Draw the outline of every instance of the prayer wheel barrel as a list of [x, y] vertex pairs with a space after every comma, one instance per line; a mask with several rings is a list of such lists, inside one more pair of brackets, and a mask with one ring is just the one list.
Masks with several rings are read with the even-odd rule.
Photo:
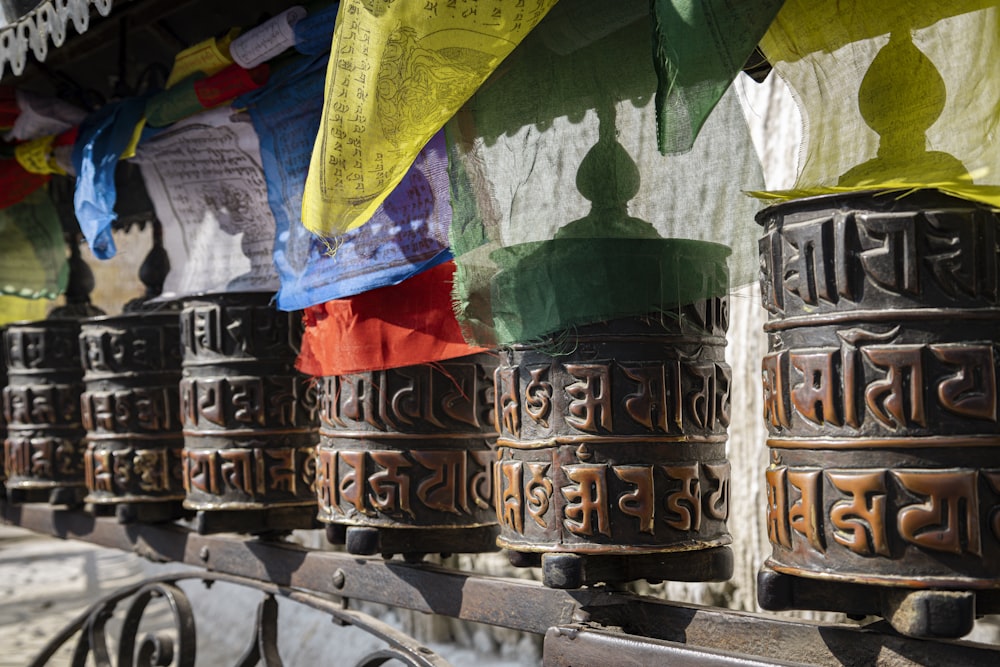
[[926, 190], [909, 193], [868, 193], [810, 198], [773, 206], [757, 216], [765, 231], [760, 244], [763, 303], [768, 312], [769, 351], [763, 361], [764, 417], [769, 433], [770, 464], [766, 471], [768, 536], [774, 550], [758, 576], [760, 605], [766, 609], [820, 609], [886, 617], [904, 635], [954, 638], [970, 631], [976, 613], [996, 613], [1000, 578], [1000, 445], [997, 406], [997, 346], [1000, 335], [1000, 270], [998, 250], [1000, 215], [987, 207]]
[[180, 326], [178, 309], [156, 312], [138, 312], [117, 316], [90, 318], [81, 324], [80, 350], [83, 361], [85, 389], [81, 399], [82, 421], [88, 433], [85, 465], [88, 494], [86, 500], [98, 507], [116, 507], [120, 521], [162, 521], [181, 517], [184, 491], [181, 475], [181, 457], [183, 442], [180, 419], [178, 384], [181, 378]]
[[496, 550], [497, 525], [492, 496], [493, 426], [492, 375], [496, 365], [495, 355], [479, 354], [438, 362], [354, 374], [322, 377], [320, 381], [320, 440], [316, 486], [319, 500], [319, 520], [328, 524], [327, 535], [331, 542], [344, 543], [351, 554], [402, 554], [407, 560], [420, 560], [426, 553], [457, 553]]
[[53, 504], [79, 504], [86, 493], [84, 471], [84, 431], [81, 420], [80, 397], [83, 389], [78, 337], [80, 332], [79, 321], [70, 319], [55, 319], [35, 322], [12, 324], [5, 330], [3, 338], [8, 367], [8, 383], [2, 392], [7, 431], [4, 449], [7, 495], [11, 502], [49, 502]]
[[514, 345], [501, 350], [501, 362], [496, 374], [497, 457], [494, 490], [501, 531], [499, 542], [515, 565], [541, 565], [544, 584], [569, 589], [600, 582], [621, 582], [638, 579], [694, 581], [727, 579], [733, 571], [727, 523], [731, 468], [725, 452], [730, 410], [731, 370], [724, 360], [728, 314], [728, 299], [717, 296], [665, 312], [578, 327], [532, 345]]
[[198, 512], [196, 526], [203, 533], [226, 531], [255, 533], [313, 527], [315, 520], [315, 448], [317, 437], [317, 403], [314, 383], [293, 368], [302, 333], [301, 314], [281, 312], [272, 307], [269, 293], [229, 293], [185, 300], [181, 320], [183, 378], [180, 384], [181, 413], [184, 430], [183, 477], [186, 494], [184, 506]]

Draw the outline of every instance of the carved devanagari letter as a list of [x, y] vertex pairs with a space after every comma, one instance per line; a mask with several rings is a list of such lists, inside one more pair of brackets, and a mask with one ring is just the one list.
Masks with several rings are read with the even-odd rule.
[[503, 525], [520, 535], [524, 533], [523, 520], [523, 480], [522, 461], [501, 461], [495, 466], [496, 480], [494, 486], [496, 490], [497, 516]]
[[872, 213], [858, 214], [854, 217], [858, 224], [858, 230], [867, 241], [877, 243], [859, 253], [860, 260], [867, 277], [875, 284], [897, 294], [919, 294], [919, 253], [916, 241], [916, 230], [913, 213]]
[[267, 480], [267, 490], [295, 495], [299, 492], [297, 487], [299, 478], [297, 467], [296, 452], [295, 448], [268, 448], [258, 450], [258, 455], [267, 458], [266, 476]]
[[636, 391], [626, 396], [624, 401], [625, 411], [631, 419], [652, 431], [656, 430], [666, 433], [672, 430], [681, 430], [683, 426], [683, 413], [680, 401], [681, 397], [679, 362], [675, 361], [662, 364], [643, 366], [621, 367], [623, 374], [638, 385]]
[[338, 461], [343, 464], [346, 471], [342, 469], [337, 477], [339, 481], [338, 488], [340, 499], [345, 502], [352, 504], [358, 512], [364, 513], [368, 512], [365, 502], [365, 493], [364, 486], [366, 478], [365, 452], [353, 451], [343, 451], [338, 453]]
[[702, 463], [702, 469], [705, 473], [708, 480], [716, 482], [704, 497], [704, 513], [712, 519], [723, 521], [728, 521], [731, 481], [731, 464], [726, 461], [722, 463]]
[[553, 388], [551, 383], [547, 381], [549, 366], [528, 369], [530, 378], [525, 390], [525, 410], [531, 419], [548, 429], [548, 420], [551, 409], [551, 403]]
[[194, 490], [213, 495], [219, 493], [218, 473], [216, 463], [216, 452], [204, 450], [184, 450], [185, 473], [184, 477], [185, 488], [189, 493]]
[[568, 405], [568, 413], [565, 418], [568, 424], [581, 431], [596, 433], [600, 430], [609, 431], [613, 429], [611, 386], [610, 379], [610, 366], [606, 364], [565, 364], [566, 373], [578, 380], [564, 388], [571, 399]]
[[254, 424], [264, 426], [265, 420], [263, 380], [258, 377], [234, 377], [227, 380], [231, 393], [231, 401], [234, 409], [233, 416], [234, 420], [242, 424]]
[[794, 352], [789, 353], [789, 360], [792, 367], [797, 369], [802, 374], [802, 381], [791, 388], [791, 401], [797, 412], [814, 424], [821, 425], [825, 423], [840, 425], [837, 407], [837, 381], [834, 361], [839, 352], [836, 348]]
[[369, 453], [372, 461], [383, 469], [368, 476], [368, 482], [373, 492], [368, 495], [369, 500], [376, 509], [383, 512], [390, 513], [401, 511], [409, 515], [414, 516], [410, 503], [410, 479], [406, 470], [412, 465], [403, 452], [393, 451], [374, 451]]
[[813, 220], [802, 223], [784, 226], [783, 238], [792, 251], [786, 255], [782, 269], [783, 279], [786, 290], [797, 295], [807, 304], [817, 305], [821, 299], [829, 303], [836, 303], [838, 299], [838, 288], [833, 264], [837, 259], [834, 245], [834, 222], [832, 218], [821, 220]]
[[787, 469], [784, 467], [772, 468], [767, 469], [765, 473], [767, 500], [766, 522], [769, 541], [773, 544], [791, 549], [791, 540], [789, 530], [787, 510], [787, 492], [786, 483]]
[[669, 477], [680, 482], [680, 488], [669, 494], [666, 499], [666, 503], [669, 514], [666, 523], [673, 528], [683, 531], [700, 530], [702, 517], [701, 508], [701, 493], [699, 463], [693, 463], [688, 465], [674, 466], [663, 466]]
[[607, 498], [607, 467], [603, 465], [588, 464], [564, 465], [563, 470], [568, 480], [574, 483], [563, 487], [561, 490], [567, 502], [564, 511], [565, 516], [563, 523], [571, 533], [591, 538], [596, 531], [610, 538], [611, 530]]
[[956, 554], [964, 552], [982, 555], [978, 512], [977, 475], [975, 471], [951, 471], [933, 472], [896, 470], [892, 473], [907, 490], [926, 500], [900, 508], [897, 518], [899, 533], [903, 539], [924, 548]]
[[765, 423], [774, 428], [786, 428], [790, 426], [789, 410], [786, 403], [786, 394], [785, 389], [787, 376], [788, 352], [783, 352], [769, 354], [764, 356], [762, 364], [763, 406]]
[[954, 373], [945, 377], [938, 383], [937, 392], [939, 402], [945, 409], [955, 414], [996, 422], [997, 415], [996, 375], [993, 345], [957, 344], [938, 344], [928, 346], [932, 353], [940, 360], [948, 365], [958, 367]]
[[884, 471], [827, 471], [827, 477], [834, 486], [849, 497], [835, 502], [830, 511], [830, 519], [834, 528], [833, 535], [835, 541], [862, 556], [890, 556], [886, 532], [887, 497]]
[[533, 462], [526, 462], [525, 466], [529, 474], [527, 483], [525, 485], [525, 501], [528, 514], [541, 528], [546, 528], [547, 522], [545, 516], [550, 508], [553, 485], [547, 475], [551, 467], [549, 463]]
[[228, 488], [250, 496], [254, 496], [254, 478], [253, 451], [248, 449], [226, 449], [218, 452], [218, 456], [221, 460], [220, 475], [224, 486]]
[[788, 521], [791, 530], [805, 537], [808, 544], [820, 552], [824, 552], [823, 529], [821, 518], [821, 507], [820, 484], [822, 480], [821, 470], [796, 470], [788, 469], [787, 474], [787, 480], [789, 487], [797, 490], [800, 496], [788, 509]]
[[654, 534], [654, 515], [655, 503], [653, 479], [654, 468], [650, 465], [622, 465], [611, 468], [618, 478], [634, 487], [631, 491], [621, 494], [618, 499], [618, 508], [626, 515], [637, 519], [640, 533]]
[[425, 451], [413, 450], [411, 455], [416, 462], [433, 473], [417, 485], [416, 496], [426, 507], [454, 514], [469, 513], [466, 484], [467, 468], [466, 452], [460, 450], [450, 451]]
[[922, 345], [896, 345], [894, 346], [871, 346], [862, 349], [862, 353], [872, 364], [887, 371], [886, 378], [869, 383], [865, 391], [865, 399], [869, 412], [880, 422], [887, 427], [895, 429], [904, 428], [911, 424], [927, 425], [924, 401], [924, 381], [922, 361]]
[[516, 437], [520, 437], [520, 416], [518, 375], [517, 368], [500, 366], [495, 370], [495, 406], [494, 413], [496, 422], [495, 426], [498, 433], [509, 433]]
[[336, 495], [337, 485], [337, 452], [331, 449], [321, 448], [317, 452], [316, 487], [319, 507], [322, 512], [340, 512]]

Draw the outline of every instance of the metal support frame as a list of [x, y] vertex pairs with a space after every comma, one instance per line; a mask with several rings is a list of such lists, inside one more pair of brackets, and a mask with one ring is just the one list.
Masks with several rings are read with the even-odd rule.
[[597, 587], [574, 590], [549, 589], [531, 581], [478, 575], [431, 565], [307, 549], [280, 541], [218, 534], [203, 535], [176, 525], [120, 524], [113, 518], [39, 504], [2, 506], [5, 521], [41, 533], [131, 552], [157, 562], [180, 562], [205, 568], [209, 573], [251, 580], [265, 588], [381, 604], [545, 635], [545, 666], [596, 664], [644, 664], [652, 656], [661, 664], [704, 665], [802, 664], [821, 665], [995, 665], [1000, 659], [1000, 650], [967, 642], [917, 640], [898, 635], [884, 623], [864, 627], [784, 620], [764, 615], [662, 601]]

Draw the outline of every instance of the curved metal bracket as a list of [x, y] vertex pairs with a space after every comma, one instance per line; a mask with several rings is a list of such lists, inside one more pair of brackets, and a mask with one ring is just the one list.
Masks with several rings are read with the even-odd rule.
[[[186, 580], [200, 580], [207, 584], [222, 582], [254, 589], [266, 595], [259, 606], [250, 643], [234, 664], [238, 667], [248, 667], [259, 664], [269, 667], [283, 667], [278, 648], [278, 608], [276, 597], [282, 597], [332, 616], [338, 625], [356, 627], [388, 645], [362, 658], [357, 667], [378, 667], [393, 659], [409, 667], [449, 667], [449, 663], [413, 638], [368, 614], [344, 608], [340, 602], [306, 592], [285, 588], [251, 579], [218, 573], [195, 572], [164, 575], [117, 591], [100, 600], [61, 631], [29, 665], [36, 667], [44, 666], [62, 646], [79, 633], [71, 664], [75, 667], [85, 667], [89, 658], [99, 667], [147, 667], [173, 665], [180, 667], [194, 667], [196, 655], [195, 619], [190, 599], [176, 583]], [[147, 606], [154, 599], [165, 599], [172, 612], [174, 631], [147, 636], [138, 641], [139, 626]], [[107, 623], [118, 604], [131, 598], [121, 627], [117, 660], [113, 662], [108, 647]]]

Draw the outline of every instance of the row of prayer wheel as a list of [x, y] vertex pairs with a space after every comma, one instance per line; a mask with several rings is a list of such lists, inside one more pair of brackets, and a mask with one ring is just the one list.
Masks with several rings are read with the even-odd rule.
[[[308, 379], [293, 369], [302, 327], [298, 314], [275, 311], [266, 295], [234, 294], [187, 300], [181, 310], [10, 326], [4, 335], [8, 374], [4, 395], [6, 487], [11, 501], [85, 502], [117, 508], [121, 520], [167, 520], [195, 511], [198, 530], [260, 533], [326, 524], [328, 538], [357, 554], [398, 554], [415, 561], [427, 553], [477, 552], [504, 547], [514, 565], [541, 566], [546, 585], [566, 588], [634, 580], [724, 580], [733, 572], [728, 518], [731, 470], [725, 453], [732, 373], [724, 358], [728, 313], [726, 296], [715, 296], [665, 312], [583, 326], [534, 343], [432, 364]], [[977, 615], [993, 609], [1000, 586], [1000, 459], [997, 436], [997, 349], [1000, 313], [1000, 214], [987, 208], [927, 191], [899, 197], [864, 194], [806, 199], [762, 211], [761, 282], [769, 347], [762, 373], [770, 465], [765, 472], [767, 529], [773, 552], [758, 575], [760, 605], [768, 609], [827, 609], [888, 618], [901, 632], [918, 636], [961, 636]]]

